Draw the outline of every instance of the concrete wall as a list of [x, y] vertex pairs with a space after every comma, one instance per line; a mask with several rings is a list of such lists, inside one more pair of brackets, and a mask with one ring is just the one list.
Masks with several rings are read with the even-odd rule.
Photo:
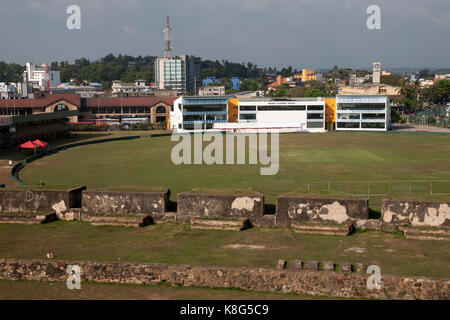
[[367, 286], [368, 274], [359, 274], [347, 272], [314, 271], [298, 270], [277, 270], [242, 268], [208, 267], [181, 265], [80, 262], [25, 260], [0, 260], [0, 279], [10, 280], [65, 281], [69, 277], [66, 273], [68, 265], [79, 265], [82, 273], [82, 281], [88, 280], [92, 282], [111, 283], [144, 284], [154, 284], [163, 282], [186, 287], [237, 288], [245, 290], [277, 292], [340, 297], [358, 297], [388, 299], [435, 299], [448, 300], [450, 296], [450, 279], [435, 279], [411, 277], [404, 278], [382, 275], [382, 290], [369, 290]]
[[82, 219], [94, 216], [109, 215], [145, 214], [151, 214], [156, 216], [160, 215], [164, 215], [167, 210], [170, 192], [168, 189], [162, 192], [132, 192], [110, 191], [84, 191], [82, 195]]
[[437, 227], [445, 226], [450, 227], [450, 202], [432, 202], [418, 201], [384, 200], [382, 206], [382, 219], [384, 224], [402, 225], [419, 226], [430, 227], [428, 226]]
[[299, 196], [281, 196], [277, 198], [277, 226], [290, 226], [294, 221], [315, 222], [337, 223], [340, 224], [353, 221], [357, 219], [368, 219], [368, 199], [359, 200], [361, 199], [333, 199], [311, 198]]
[[178, 203], [177, 207], [178, 213], [178, 221], [183, 222], [189, 221], [190, 217], [211, 218], [226, 218], [249, 218], [252, 223], [255, 224], [262, 222], [264, 213], [264, 197], [262, 194], [244, 195], [230, 195], [191, 193], [180, 193], [178, 196]]
[[81, 194], [85, 187], [80, 187], [78, 188], [63, 190], [36, 190], [14, 189], [0, 189], [0, 212], [6, 213], [4, 212], [12, 213], [16, 212], [31, 213], [43, 213], [56, 212], [61, 219], [70, 208], [75, 208], [81, 206]]

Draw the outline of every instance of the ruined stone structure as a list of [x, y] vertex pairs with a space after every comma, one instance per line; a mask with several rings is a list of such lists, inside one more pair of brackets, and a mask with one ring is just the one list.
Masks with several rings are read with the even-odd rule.
[[310, 222], [331, 223], [342, 224], [352, 222], [358, 219], [369, 219], [368, 208], [368, 199], [337, 199], [315, 198], [311, 198], [303, 196], [281, 196], [277, 198], [277, 226], [291, 226], [293, 222]]
[[[82, 281], [87, 280], [93, 282], [135, 284], [155, 284], [163, 282], [186, 287], [235, 288], [246, 290], [272, 292], [294, 293], [304, 295], [319, 295], [341, 297], [356, 297], [390, 299], [439, 299], [446, 300], [450, 299], [450, 279], [434, 279], [418, 277], [401, 277], [382, 275], [381, 289], [368, 290], [367, 281], [370, 275], [361, 273], [303, 270], [265, 269], [191, 266], [186, 265], [146, 264], [78, 262], [31, 260], [0, 260], [0, 279], [13, 280], [58, 281], [65, 281], [69, 277], [66, 273], [68, 265], [78, 265], [81, 269]], [[317, 263], [309, 262], [308, 268], [314, 269]], [[347, 266], [341, 268], [347, 270]]]
[[111, 191], [83, 191], [82, 198], [82, 219], [88, 219], [92, 217], [110, 215], [120, 216], [133, 215], [151, 215], [154, 220], [157, 221], [163, 220], [168, 207], [170, 191], [167, 189], [161, 192], [133, 192]]
[[82, 191], [86, 189], [85, 187], [80, 187], [66, 190], [35, 190], [13, 189], [0, 189], [0, 213], [49, 213], [56, 212], [56, 213], [60, 219], [65, 219], [66, 215], [71, 212], [72, 209], [81, 207], [82, 195]]
[[222, 219], [241, 219], [246, 218], [253, 224], [259, 224], [263, 225], [266, 223], [264, 217], [264, 195], [257, 193], [250, 195], [234, 195], [216, 194], [194, 193], [180, 193], [178, 196], [178, 211], [177, 218], [179, 222], [189, 222], [191, 218]]
[[382, 207], [382, 219], [385, 224], [405, 225], [419, 227], [443, 227], [445, 226], [450, 227], [450, 202], [433, 202], [392, 200], [384, 200]]

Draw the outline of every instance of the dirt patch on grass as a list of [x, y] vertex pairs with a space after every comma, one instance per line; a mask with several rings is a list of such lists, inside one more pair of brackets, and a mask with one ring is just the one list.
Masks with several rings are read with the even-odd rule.
[[252, 245], [234, 244], [230, 244], [222, 247], [221, 249], [242, 249], [255, 250], [259, 250], [270, 249], [265, 246], [261, 245]]

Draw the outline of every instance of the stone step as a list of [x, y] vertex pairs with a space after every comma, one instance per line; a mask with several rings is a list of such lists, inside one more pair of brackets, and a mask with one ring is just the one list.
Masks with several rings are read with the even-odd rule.
[[122, 217], [112, 216], [99, 216], [97, 217], [91, 217], [89, 220], [93, 226], [114, 226], [137, 227], [143, 227], [154, 224], [153, 218], [150, 216], [131, 216], [127, 217], [127, 216]]
[[207, 219], [195, 217], [191, 217], [190, 220], [191, 229], [194, 230], [198, 229], [199, 230], [211, 230], [234, 231], [242, 231], [251, 228], [252, 226], [249, 219], [226, 220], [214, 219]]
[[399, 229], [407, 239], [426, 240], [440, 240], [438, 241], [446, 240], [450, 240], [450, 227], [418, 227], [404, 226], [400, 226]]
[[50, 223], [55, 221], [58, 220], [56, 213], [51, 213], [49, 214], [42, 215], [24, 214], [1, 214], [0, 217], [0, 224], [41, 224]]
[[304, 224], [296, 223], [292, 223], [292, 227], [295, 233], [308, 234], [332, 235], [339, 235], [346, 236], [355, 232], [355, 228], [352, 222], [344, 226], [340, 225], [333, 225], [314, 223]]

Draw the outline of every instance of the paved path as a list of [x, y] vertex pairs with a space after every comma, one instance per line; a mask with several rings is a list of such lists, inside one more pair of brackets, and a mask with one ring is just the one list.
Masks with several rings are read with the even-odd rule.
[[396, 125], [394, 130], [397, 131], [419, 132], [431, 132], [446, 133], [450, 133], [450, 129], [439, 127], [429, 125], [422, 126], [424, 125], [412, 124], [408, 124], [410, 125], [398, 126]]

